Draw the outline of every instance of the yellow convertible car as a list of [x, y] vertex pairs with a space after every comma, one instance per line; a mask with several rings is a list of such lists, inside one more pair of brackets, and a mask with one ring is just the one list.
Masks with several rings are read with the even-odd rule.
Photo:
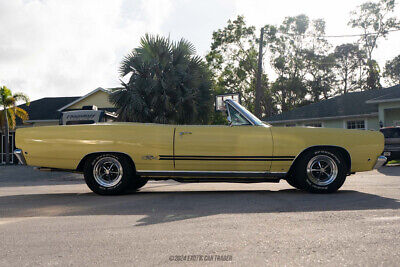
[[171, 125], [132, 123], [101, 123], [89, 125], [69, 125], [23, 128], [16, 130], [16, 155], [22, 164], [53, 169], [83, 172], [86, 183], [93, 192], [100, 194], [119, 194], [129, 190], [136, 190], [145, 185], [149, 179], [156, 180], [172, 179], [181, 182], [278, 182], [283, 179], [296, 188], [317, 193], [338, 191], [349, 174], [379, 168], [387, 159], [381, 155], [384, 147], [384, 137], [380, 132], [355, 130], [299, 127], [273, 127], [262, 122], [238, 103], [227, 99], [225, 103], [230, 125]]

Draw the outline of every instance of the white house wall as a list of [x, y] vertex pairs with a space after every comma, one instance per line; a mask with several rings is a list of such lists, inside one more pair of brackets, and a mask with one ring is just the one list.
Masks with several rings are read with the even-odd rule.
[[[296, 123], [296, 127], [301, 127], [307, 125], [305, 124], [314, 123], [322, 123], [322, 127], [329, 128], [346, 128], [347, 126], [347, 121], [354, 120], [364, 120], [365, 124], [365, 127], [369, 130], [379, 130], [379, 123], [378, 116], [373, 116], [375, 117], [360, 117], [354, 118], [340, 119], [324, 120], [312, 121], [302, 122], [298, 122]], [[292, 124], [295, 122], [290, 122], [292, 123], [272, 123], [272, 125], [277, 126], [285, 126], [288, 124]]]

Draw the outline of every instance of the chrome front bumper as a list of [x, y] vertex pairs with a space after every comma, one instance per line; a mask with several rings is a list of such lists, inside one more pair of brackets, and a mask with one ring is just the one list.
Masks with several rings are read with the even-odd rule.
[[387, 160], [388, 159], [384, 156], [379, 156], [374, 167], [374, 169], [378, 169], [378, 168], [382, 167], [382, 166]]
[[17, 158], [19, 162], [19, 164], [24, 165], [26, 165], [26, 161], [24, 156], [23, 155], [23, 151], [20, 149], [15, 149], [14, 152], [14, 154]]

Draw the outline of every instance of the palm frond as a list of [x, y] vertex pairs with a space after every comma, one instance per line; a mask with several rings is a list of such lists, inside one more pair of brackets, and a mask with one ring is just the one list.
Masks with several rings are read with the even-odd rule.
[[2, 110], [0, 112], [0, 129], [3, 130], [5, 126], [5, 119], [4, 112], [6, 111]]
[[201, 58], [195, 55], [195, 48], [191, 43], [183, 39], [177, 42], [172, 42], [169, 37], [145, 34], [141, 39], [139, 47], [135, 49], [122, 60], [120, 67], [121, 76], [130, 75], [128, 83], [121, 82], [123, 89], [114, 92], [110, 97], [110, 101], [118, 108], [119, 120], [147, 122], [170, 123], [180, 123], [184, 124], [207, 120], [211, 105], [210, 97], [204, 97], [210, 95], [211, 81], [208, 68]]
[[29, 119], [29, 117], [28, 112], [23, 109], [19, 107], [15, 107], [14, 110], [15, 115], [20, 118], [20, 119], [24, 121]]
[[3, 101], [3, 105], [6, 107], [11, 107], [15, 106], [16, 101], [15, 100], [13, 96], [10, 96], [6, 98]]
[[196, 52], [195, 46], [190, 42], [183, 38], [175, 44], [175, 49], [183, 51], [187, 54], [190, 55], [194, 55]]
[[135, 60], [136, 55], [134, 51], [128, 54], [128, 55], [124, 57], [120, 65], [119, 72], [121, 77], [123, 77], [130, 73], [132, 71], [131, 67], [133, 64]]
[[10, 108], [6, 110], [7, 114], [6, 112], [8, 119], [8, 125], [10, 129], [15, 129], [16, 125], [16, 118], [15, 113], [13, 109]]
[[15, 102], [22, 101], [24, 101], [27, 106], [31, 105], [30, 104], [30, 100], [29, 98], [26, 94], [19, 92], [13, 94], [13, 99], [14, 97]]
[[4, 86], [0, 87], [0, 105], [4, 106], [4, 101], [8, 98], [12, 96], [11, 90], [6, 87], [7, 86]]
[[18, 101], [24, 101], [27, 106], [29, 105], [29, 97], [25, 94], [20, 92], [12, 94], [12, 91], [5, 86], [1, 86], [0, 89], [0, 106], [4, 107], [0, 114], [0, 124], [3, 129], [7, 126], [6, 123], [5, 114], [7, 117], [9, 129], [14, 129], [16, 126], [16, 115], [23, 120], [27, 120], [29, 117], [27, 112], [21, 108], [16, 106]]

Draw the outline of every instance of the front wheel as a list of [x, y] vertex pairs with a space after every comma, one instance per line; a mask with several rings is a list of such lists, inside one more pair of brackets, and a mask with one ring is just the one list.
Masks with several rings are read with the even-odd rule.
[[124, 193], [128, 189], [129, 189], [132, 181], [131, 177], [134, 176], [134, 168], [130, 162], [125, 157], [112, 154], [104, 154], [93, 156], [86, 161], [84, 169], [84, 176], [86, 183], [91, 190], [96, 193], [102, 195], [114, 195]]
[[331, 193], [337, 191], [342, 186], [346, 179], [347, 173], [347, 166], [341, 154], [335, 151], [321, 149], [308, 152], [301, 158], [296, 166], [294, 179], [301, 188], [307, 191], [317, 193]]

